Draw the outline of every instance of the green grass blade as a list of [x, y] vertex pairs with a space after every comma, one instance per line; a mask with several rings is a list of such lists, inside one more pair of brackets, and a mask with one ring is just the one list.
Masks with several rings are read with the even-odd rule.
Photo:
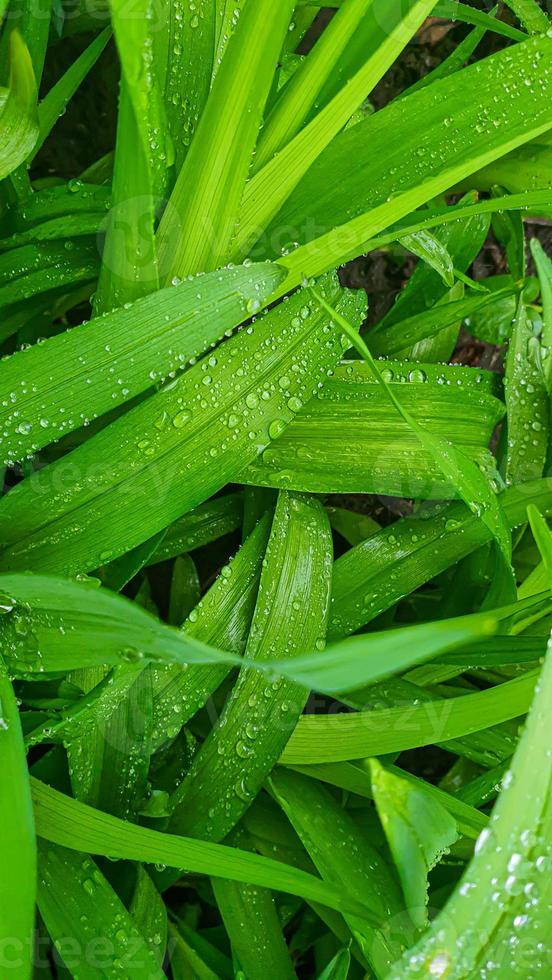
[[9, 37], [9, 63], [10, 75], [8, 88], [0, 88], [0, 180], [7, 176], [23, 163], [35, 145], [38, 136], [37, 95], [35, 76], [31, 56], [27, 47], [17, 30], [13, 30]]
[[[550, 926], [550, 881], [544, 871], [550, 863], [550, 767], [548, 727], [552, 689], [551, 659], [548, 654], [529, 717], [510, 770], [488, 827], [479, 840], [474, 857], [459, 886], [418, 947], [410, 951], [411, 961], [405, 960], [391, 972], [390, 978], [418, 976], [420, 969], [434, 972], [437, 964], [451, 976], [466, 977], [476, 975], [490, 958], [496, 963], [496, 976], [525, 975], [527, 970], [542, 972], [542, 951]], [[510, 937], [522, 926], [529, 946], [512, 944]], [[474, 907], [478, 908], [478, 929], [472, 929]]]
[[39, 135], [33, 151], [34, 158], [46, 139], [50, 134], [60, 116], [63, 114], [69, 102], [99, 58], [105, 49], [111, 37], [111, 28], [105, 28], [75, 60], [59, 80], [50, 89], [38, 105]]
[[505, 290], [498, 294], [494, 293], [473, 295], [448, 303], [435, 305], [431, 310], [416, 314], [403, 320], [379, 327], [369, 333], [367, 339], [371, 352], [376, 356], [394, 357], [427, 338], [436, 336], [445, 328], [456, 324], [485, 308], [493, 305], [503, 296], [511, 295], [511, 291]]
[[444, 244], [433, 234], [426, 232], [420, 232], [400, 238], [400, 243], [403, 247], [414, 254], [437, 272], [443, 281], [450, 289], [454, 284], [454, 264], [451, 256]]
[[289, 770], [277, 769], [270, 778], [269, 785], [323, 878], [366, 903], [374, 918], [369, 927], [348, 916], [346, 921], [377, 977], [385, 975], [401, 943], [386, 925], [392, 925], [393, 917], [401, 913], [403, 906], [398, 886], [388, 867], [351, 818], [330, 795], [327, 790], [314, 781]]
[[136, 603], [103, 589], [94, 587], [94, 580], [83, 582], [36, 575], [2, 575], [0, 588], [11, 608], [1, 622], [5, 655], [12, 669], [19, 674], [37, 670], [66, 671], [78, 668], [155, 661], [182, 664], [189, 662], [239, 664], [239, 659], [230, 654], [226, 655], [166, 625], [149, 614]]
[[459, 837], [456, 822], [447, 810], [420, 787], [416, 786], [384, 768], [377, 759], [371, 759], [370, 766], [373, 794], [378, 813], [400, 878], [407, 909], [416, 927], [423, 930], [428, 924], [428, 874]]
[[325, 884], [314, 876], [269, 859], [226, 846], [161, 833], [133, 825], [80, 803], [37, 780], [31, 779], [38, 836], [44, 839], [75, 850], [127, 860], [141, 861], [181, 868], [193, 873], [204, 874], [288, 892], [342, 911], [352, 911], [361, 916], [369, 913], [363, 903], [338, 893], [334, 886]]
[[303, 716], [280, 759], [285, 764], [304, 764], [331, 761], [343, 761], [374, 755], [382, 755], [430, 744], [446, 742], [523, 715], [530, 707], [537, 677], [534, 671], [485, 691], [435, 702], [426, 702], [415, 705], [405, 714], [404, 706], [327, 717], [321, 716]]
[[439, 79], [455, 73], [466, 65], [487, 32], [487, 27], [475, 27], [436, 68], [420, 78], [406, 90], [405, 95], [409, 95]]
[[[490, 15], [457, 0], [437, 0], [434, 11], [434, 16], [448, 19], [482, 27], [515, 41], [522, 41], [526, 36], [522, 31], [502, 21], [496, 19]], [[332, 0], [328, 3], [317, 0], [317, 6], [337, 8], [342, 6], [345, 0]], [[301, 4], [311, 0], [300, 0]]]
[[20, 303], [27, 302], [39, 296], [50, 294], [50, 298], [63, 291], [65, 293], [78, 286], [93, 282], [97, 277], [99, 262], [96, 246], [88, 242], [71, 242], [71, 249], [66, 249], [64, 241], [25, 246], [0, 256], [0, 309]]
[[187, 942], [176, 928], [171, 923], [170, 930], [171, 954], [170, 959], [172, 980], [186, 980], [191, 976], [196, 980], [218, 980], [217, 974], [211, 970], [198, 952]]
[[153, 565], [186, 552], [190, 552], [205, 546], [238, 529], [241, 525], [243, 513], [243, 495], [239, 493], [230, 493], [207, 502], [185, 515], [170, 526], [148, 561], [148, 565]]
[[128, 81], [123, 77], [121, 81], [116, 145], [113, 178], [113, 204], [106, 221], [101, 270], [93, 306], [95, 316], [111, 311], [160, 288], [156, 244], [154, 235], [156, 200], [154, 193], [154, 179], [160, 175], [153, 172], [145, 148]]
[[100, 975], [113, 976], [123, 970], [142, 980], [160, 980], [164, 975], [123, 904], [93, 860], [86, 855], [43, 840], [39, 842], [39, 878], [38, 901], [40, 912], [62, 960], [72, 974], [90, 980]]
[[[218, 491], [282, 432], [304, 402], [312, 397], [337, 363], [343, 350], [340, 330], [329, 326], [327, 314], [300, 292], [250, 328], [222, 344], [214, 355], [208, 355], [179, 379], [88, 440], [84, 445], [17, 486], [0, 501], [0, 526], [5, 547], [0, 564], [4, 568], [67, 572], [92, 570], [130, 550]], [[346, 297], [332, 278], [327, 282], [328, 298], [340, 302], [355, 316], [362, 300]], [[151, 506], [151, 490], [156, 494], [157, 505]], [[98, 459], [106, 461], [98, 473]]]
[[507, 411], [508, 443], [506, 467], [506, 479], [508, 483], [523, 483], [542, 476], [546, 460], [549, 432], [549, 399], [542, 364], [541, 345], [532, 328], [523, 299], [519, 300], [508, 352], [505, 380], [505, 387]]
[[[13, 44], [12, 31], [10, 27], [10, 20], [14, 23], [16, 32], [20, 35], [30, 56], [34, 76], [38, 88], [42, 77], [45, 58], [48, 44], [52, 9], [52, 0], [40, 0], [36, 3], [31, 3], [26, 0], [11, 0], [9, 8], [9, 17], [0, 42], [0, 63], [3, 75], [9, 56], [8, 52]], [[2, 78], [2, 83], [6, 80]]]
[[[393, 766], [387, 766], [389, 771], [418, 788], [438, 803], [452, 815], [461, 833], [475, 841], [483, 829], [487, 826], [488, 820], [487, 816], [475, 809], [475, 804], [468, 805], [449, 793], [403, 769]], [[309, 765], [289, 766], [304, 775], [368, 799], [373, 799], [373, 793], [371, 779], [364, 763], [341, 762]]]
[[225, 53], [184, 165], [181, 170], [159, 229], [159, 259], [163, 277], [183, 276], [216, 268], [229, 258], [228, 249], [237, 218], [239, 203], [242, 196], [272, 78], [294, 7], [294, 0], [282, 0], [277, 5], [270, 0], [259, 0], [246, 5]]
[[[86, 720], [86, 738], [81, 731], [77, 740], [73, 737], [67, 742], [72, 782], [77, 798], [90, 805], [125, 819], [133, 819], [142, 802], [146, 798], [153, 723], [153, 693], [151, 673], [148, 669], [134, 670], [130, 666], [125, 669], [133, 674], [133, 682], [129, 683], [124, 696], [107, 718], [102, 717], [102, 707], [99, 712], [88, 712]], [[81, 792], [87, 783], [87, 791]]]
[[[426, 519], [407, 517], [382, 530], [338, 559], [334, 569], [332, 593], [332, 608], [328, 633], [331, 640], [354, 632], [407, 595], [490, 540], [490, 531], [465, 505], [457, 503]], [[526, 507], [533, 502], [546, 514], [552, 514], [552, 483], [548, 480], [541, 480], [508, 489], [501, 500], [504, 513], [510, 527], [514, 528], [526, 522]]]
[[452, 19], [476, 26], [484, 27], [488, 30], [499, 34], [512, 40], [523, 41], [526, 36], [524, 32], [496, 18], [485, 12], [473, 8], [467, 4], [453, 0], [438, 0], [435, 10], [435, 15]]
[[537, 0], [506, 0], [507, 4], [511, 9], [525, 29], [532, 34], [545, 34], [550, 29], [551, 23], [549, 18], [545, 12], [539, 5]]
[[165, 115], [169, 133], [174, 147], [175, 173], [179, 173], [193, 138], [210, 90], [216, 29], [216, 17], [215, 4], [210, 0], [203, 0], [190, 9], [178, 3], [163, 2], [158, 13], [159, 21], [152, 32], [154, 49], [154, 61], [163, 90]]
[[27, 379], [26, 394], [18, 395], [11, 408], [0, 410], [1, 439], [0, 447], [7, 461], [19, 460], [153, 387], [161, 381], [179, 374], [191, 359], [200, 355], [250, 315], [250, 310], [268, 298], [281, 277], [279, 267], [263, 264], [213, 273], [139, 299], [133, 304], [92, 320], [18, 353], [0, 365], [0, 383], [5, 391], [17, 389], [17, 379], [23, 376]]
[[[156, 203], [167, 187], [167, 170], [171, 165], [173, 152], [168, 136], [162, 90], [155, 61], [154, 35], [158, 26], [152, 22], [147, 0], [140, 0], [130, 12], [123, 0], [109, 0], [113, 31], [120, 59], [123, 79], [127, 97], [132, 107], [132, 112], [151, 184], [151, 193]], [[128, 143], [124, 148], [128, 164], [130, 148], [137, 153], [137, 147]]]
[[385, 17], [386, 25], [382, 30], [382, 42], [363, 66], [326, 107], [259, 172], [253, 177], [247, 186], [241, 203], [239, 229], [231, 247], [233, 260], [243, 259], [315, 161], [341, 130], [409, 41], [433, 7], [435, 0], [409, 0], [406, 10], [397, 11], [387, 6], [381, 15]]
[[[220, 720], [195, 757], [191, 771], [173, 797], [174, 809], [170, 824], [172, 830], [217, 841], [224, 838], [255, 798], [293, 731], [306, 701], [306, 692], [292, 682], [277, 680], [270, 686], [260, 673], [244, 669], [230, 695]], [[329, 525], [326, 514], [318, 502], [283, 492], [279, 498], [259, 588], [259, 594], [246, 651], [247, 659], [272, 663], [315, 648], [324, 642], [329, 599], [332, 549]]]
[[[476, 465], [449, 441], [431, 433], [421, 426], [405, 408], [391, 386], [389, 386], [362, 338], [357, 333], [355, 327], [348, 323], [336, 310], [333, 314], [357, 350], [369, 366], [378, 382], [385, 391], [395, 408], [415, 433], [423, 448], [430, 452], [442, 473], [455, 487], [468, 506], [487, 526], [495, 539], [504, 563], [507, 576], [510, 576], [512, 548], [510, 531], [495, 492], [487, 478]], [[324, 303], [329, 313], [331, 309], [323, 298], [318, 297], [319, 302]], [[512, 590], [515, 594], [515, 583], [512, 579]]]
[[[232, 946], [232, 950], [241, 970], [248, 976], [278, 977], [278, 980], [293, 980], [296, 976], [283, 935], [275, 903], [271, 893], [267, 890], [220, 879], [213, 879], [212, 885], [216, 901]], [[246, 850], [254, 850], [243, 830], [232, 835], [234, 843]]]
[[213, 67], [213, 74], [216, 74], [219, 68], [229, 40], [236, 28], [245, 4], [246, 0], [216, 0], [216, 9], [218, 18], [217, 33], [218, 31], [216, 50]]
[[[8, 248], [11, 236], [21, 233], [32, 234], [36, 228], [64, 217], [78, 216], [82, 218], [85, 211], [97, 214], [98, 224], [109, 207], [111, 199], [110, 188], [79, 180], [68, 181], [36, 191], [22, 209], [19, 202], [7, 207], [0, 220], [0, 234]], [[71, 237], [64, 233], [58, 237]]]
[[[244, 652], [254, 610], [260, 576], [270, 529], [270, 522], [266, 517], [251, 534], [237, 554], [190, 615], [183, 628], [185, 633], [203, 643], [208, 643], [238, 655]], [[228, 674], [230, 666], [222, 664], [213, 664], [206, 666], [191, 666], [184, 672], [175, 667], [156, 671], [154, 678], [154, 703], [153, 742], [155, 749], [178, 733], [179, 729], [202, 707]]]
[[[400, 416], [366, 365], [359, 361], [347, 361], [338, 367], [321, 392], [299, 412], [286, 431], [240, 475], [241, 482], [321, 493], [377, 493], [428, 499], [447, 499], [458, 494], [458, 487], [437, 466], [433, 454], [421, 445], [411, 426]], [[484, 374], [456, 367], [386, 362], [382, 369], [389, 386], [400, 395], [402, 403], [417, 422], [434, 435], [449, 439], [469, 458], [483, 465], [490, 460], [486, 450], [495, 427], [504, 414], [504, 405], [484, 389]]]
[[[550, 51], [547, 38], [534, 38], [439, 81], [367, 118], [364, 122], [341, 134], [316, 162], [287, 201], [263, 237], [263, 248], [254, 254], [270, 254], [267, 244], [273, 241], [288, 249], [298, 240], [301, 246], [281, 260], [289, 272], [288, 285], [357, 255], [374, 236], [471, 173], [551, 128], [549, 95], [544, 95]], [[505, 71], [512, 77], [512, 86], [503, 96], [507, 110], [499, 127], [480, 123], [487, 113], [496, 117], [497, 107], [490, 95], [498, 91]], [[401, 132], [401, 141], [389, 142], [389, 132]], [[277, 230], [292, 230], [288, 238], [276, 237]], [[534, 54], [540, 56], [537, 68], [530, 68]], [[527, 98], [532, 105], [530, 126], [527, 114]], [[420, 153], [420, 130], [424, 135]], [[357, 162], [355, 168], [350, 167], [351, 158]], [[457, 120], [448, 126], [447, 119]]]
[[255, 154], [254, 173], [258, 171], [299, 132], [310, 113], [324, 84], [334, 71], [347, 47], [363, 20], [374, 0], [347, 0], [321, 37], [310, 55], [299, 67], [266, 118]]
[[159, 967], [163, 965], [167, 943], [168, 924], [167, 919], [167, 909], [151, 879], [143, 867], [139, 866], [137, 870], [137, 878], [129, 910], [140, 932], [145, 939]]
[[351, 960], [351, 955], [348, 949], [342, 949], [333, 958], [325, 969], [319, 975], [318, 980], [347, 980], [349, 972]]
[[280, 669], [284, 676], [325, 693], [337, 694], [363, 686], [433, 659], [440, 654], [479, 640], [483, 643], [498, 630], [497, 620], [491, 613], [410, 626], [351, 638], [336, 646], [330, 647], [310, 662], [307, 658], [299, 657], [296, 662], [283, 664]]
[[549, 391], [552, 383], [552, 355], [549, 353], [552, 347], [552, 262], [536, 239], [532, 239], [530, 245], [539, 278], [543, 311], [543, 325], [541, 337], [542, 346], [546, 350], [546, 354], [542, 351], [544, 374]]
[[[16, 699], [3, 660], [0, 656], [0, 744], [2, 764], [2, 778], [0, 784], [0, 803], [2, 814], [0, 829], [0, 851], [4, 871], [0, 891], [0, 916], [2, 936], [4, 940], [4, 968], [17, 980], [29, 980], [32, 972], [32, 938], [36, 884], [36, 849], [33, 817], [25, 752]], [[8, 609], [3, 598], [2, 607], [4, 612]]]

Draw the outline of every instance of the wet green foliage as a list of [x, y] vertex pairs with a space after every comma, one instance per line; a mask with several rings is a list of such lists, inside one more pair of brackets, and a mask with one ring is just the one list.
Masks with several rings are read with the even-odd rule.
[[552, 263], [544, 234], [552, 216], [552, 24], [540, 0], [509, 0], [491, 11], [480, 0], [175, 0], [120, 2], [0, 0], [0, 635], [0, 972], [2, 979], [355, 980], [547, 978], [552, 972], [552, 756], [548, 727], [552, 708], [552, 444]]

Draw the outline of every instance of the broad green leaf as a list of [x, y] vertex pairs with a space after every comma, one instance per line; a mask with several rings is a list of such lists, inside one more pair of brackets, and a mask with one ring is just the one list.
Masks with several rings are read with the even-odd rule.
[[428, 899], [428, 874], [458, 838], [456, 822], [447, 810], [420, 786], [415, 786], [382, 766], [377, 759], [371, 759], [370, 766], [374, 799], [400, 879], [408, 911], [416, 926], [422, 930], [428, 923], [427, 903]]
[[[9, 406], [1, 411], [0, 422], [2, 429], [1, 447], [7, 462], [22, 459], [53, 441], [132, 399], [168, 378], [176, 376], [195, 358], [233, 329], [270, 295], [281, 274], [276, 266], [262, 265], [223, 270], [194, 279], [137, 300], [134, 304], [96, 318], [3, 360], [0, 366], [0, 382], [4, 390], [16, 392]], [[18, 393], [18, 378], [26, 381], [24, 392]]]
[[[415, 33], [435, 4], [435, 0], [408, 0], [405, 10], [387, 6], [379, 15], [385, 18], [381, 43], [355, 75], [318, 115], [309, 123], [269, 162], [252, 178], [246, 187], [241, 203], [239, 228], [232, 244], [232, 259], [237, 260], [244, 258], [304, 176], [323, 151], [332, 141], [381, 78]], [[304, 272], [310, 275], [310, 271], [305, 265]]]
[[[241, 482], [323, 493], [376, 493], [426, 499], [447, 499], [458, 494], [458, 486], [436, 466], [434, 455], [420, 441], [412, 428], [397, 411], [367, 365], [359, 361], [347, 361], [339, 366], [320, 392], [298, 414], [286, 431], [240, 475]], [[490, 461], [487, 448], [494, 429], [504, 413], [503, 404], [492, 395], [491, 375], [451, 366], [387, 362], [381, 362], [381, 369], [389, 387], [400, 395], [402, 404], [417, 422], [432, 434], [448, 439], [469, 458], [484, 465]]]
[[165, 976], [125, 907], [95, 863], [88, 855], [43, 840], [39, 842], [39, 872], [38, 907], [62, 960], [73, 975], [87, 979], [113, 976], [122, 971], [144, 980], [159, 980]]
[[[429, 974], [460, 978], [479, 975], [489, 961], [493, 962], [495, 976], [503, 977], [537, 975], [546, 971], [544, 955], [551, 922], [550, 862], [550, 760], [548, 730], [552, 689], [551, 659], [548, 653], [525, 729], [489, 825], [479, 839], [474, 857], [449, 901], [421, 941], [390, 974], [390, 980]], [[521, 932], [528, 943], [512, 943], [512, 938]], [[472, 919], [477, 908], [477, 928]]]
[[[423, 792], [451, 814], [461, 833], [475, 841], [488, 822], [487, 816], [475, 809], [475, 804], [470, 805], [459, 800], [457, 795], [453, 795], [403, 769], [388, 764], [388, 771]], [[365, 761], [358, 763], [347, 762], [289, 766], [308, 777], [339, 788], [369, 800], [373, 798], [372, 782]]]
[[[263, 246], [254, 255], [276, 254], [267, 247], [272, 240], [288, 250], [295, 241], [302, 246], [280, 260], [289, 272], [287, 286], [359, 254], [373, 237], [455, 183], [520, 145], [547, 131], [552, 124], [549, 94], [552, 53], [548, 38], [534, 38], [519, 44], [394, 103], [338, 136], [310, 169], [263, 236]], [[400, 132], [401, 139], [389, 144], [389, 132]], [[500, 80], [507, 74], [510, 80], [507, 93], [501, 86]], [[288, 237], [275, 236], [279, 228], [288, 232]]]
[[[296, 976], [283, 935], [275, 903], [270, 891], [253, 886], [214, 878], [212, 884], [216, 901], [231, 943], [233, 953], [245, 975], [250, 976], [278, 977], [278, 980], [292, 980]], [[247, 850], [254, 850], [245, 832], [241, 830], [232, 835], [233, 844]]]
[[362, 898], [372, 913], [373, 921], [369, 926], [347, 915], [347, 923], [376, 975], [384, 977], [402, 941], [393, 931], [394, 917], [402, 918], [403, 907], [400, 892], [396, 881], [384, 860], [370, 843], [367, 837], [327, 791], [316, 782], [289, 770], [278, 768], [270, 777], [269, 786], [293, 826], [322, 877], [353, 897]]
[[35, 145], [38, 135], [37, 105], [36, 107], [37, 94], [35, 76], [29, 51], [17, 30], [13, 30], [9, 36], [9, 65], [10, 71], [8, 88], [0, 88], [0, 181], [23, 163]]
[[[32, 939], [36, 885], [36, 849], [32, 808], [26, 759], [16, 699], [3, 660], [0, 655], [0, 755], [2, 762], [2, 777], [0, 783], [0, 805], [2, 813], [0, 828], [0, 849], [3, 871], [0, 893], [0, 916], [2, 936], [5, 942], [3, 949], [4, 969], [17, 980], [29, 980], [32, 972]], [[9, 599], [3, 595], [0, 601], [0, 612], [9, 615]]]
[[438, 655], [478, 640], [484, 642], [497, 631], [498, 621], [489, 613], [404, 627], [380, 633], [372, 633], [350, 638], [335, 646], [331, 646], [311, 662], [306, 658], [297, 658], [297, 662], [283, 664], [279, 669], [283, 675], [323, 692], [336, 694], [364, 686], [432, 659]]
[[514, 680], [506, 682], [488, 690], [437, 701], [424, 702], [414, 705], [406, 713], [404, 706], [331, 716], [303, 716], [281, 757], [281, 761], [287, 765], [349, 760], [374, 755], [382, 755], [438, 742], [443, 743], [523, 715], [530, 707], [538, 672], [531, 671]]
[[[424, 518], [409, 516], [380, 531], [338, 559], [334, 568], [332, 592], [332, 608], [328, 630], [329, 640], [354, 632], [400, 600], [490, 540], [490, 530], [462, 504], [456, 503]], [[540, 480], [510, 488], [501, 497], [504, 514], [510, 527], [514, 528], [526, 522], [526, 506], [532, 502], [545, 514], [552, 514], [552, 481]]]
[[226, 655], [162, 623], [134, 603], [107, 590], [94, 587], [94, 580], [82, 582], [37, 575], [0, 575], [0, 587], [8, 609], [0, 624], [3, 636], [3, 651], [11, 670], [21, 675], [35, 671], [65, 671], [83, 667], [154, 661], [184, 665], [188, 662], [236, 664], [240, 660], [231, 654]]
[[363, 901], [341, 895], [334, 886], [323, 882], [311, 875], [276, 861], [245, 852], [227, 846], [161, 833], [131, 824], [80, 803], [32, 777], [31, 782], [38, 835], [43, 839], [71, 849], [122, 860], [142, 861], [185, 869], [190, 873], [204, 874], [288, 892], [342, 911], [351, 911], [360, 916], [370, 914]]
[[[81, 285], [94, 282], [98, 272], [99, 260], [96, 246], [85, 240], [81, 242], [71, 242], [71, 248], [67, 249], [64, 242], [46, 242], [42, 244], [27, 245], [0, 255], [0, 308], [11, 307], [18, 303], [34, 301], [36, 297], [49, 294], [49, 300], [54, 295], [68, 291]], [[8, 336], [11, 330], [3, 335]]]
[[136, 884], [132, 895], [132, 899], [129, 910], [136, 924], [139, 931], [145, 939], [158, 965], [162, 967], [166, 952], [168, 927], [167, 918], [167, 909], [152, 880], [143, 867], [139, 866], [137, 870]]
[[[276, 677], [271, 684], [260, 673], [243, 668], [219, 720], [195, 757], [191, 771], [172, 797], [173, 810], [170, 829], [213, 840], [223, 839], [255, 798], [293, 731], [307, 698], [306, 691], [292, 682]], [[331, 580], [331, 535], [326, 513], [317, 501], [285, 492], [280, 493], [261, 577], [257, 602], [245, 653], [248, 660], [274, 663], [317, 648], [324, 644]]]
[[[400, 399], [386, 381], [364, 341], [358, 335], [354, 326], [348, 323], [337, 311], [333, 311], [322, 297], [317, 298], [332, 313], [357, 350], [369, 366], [380, 386], [384, 389], [390, 400], [401, 416], [414, 431], [421, 444], [434, 458], [436, 465], [452, 484], [471, 510], [486, 524], [495, 539], [506, 569], [506, 574], [510, 577], [512, 548], [510, 531], [495, 492], [485, 474], [481, 473], [480, 469], [448, 440], [428, 432], [404, 407]], [[516, 585], [512, 580], [513, 593]], [[313, 288], [313, 295], [317, 295]]]
[[523, 483], [542, 476], [546, 460], [549, 430], [549, 401], [542, 364], [541, 343], [532, 328], [523, 299], [519, 300], [508, 352], [505, 379], [505, 388], [507, 411], [508, 448], [506, 466], [506, 479], [508, 483]]
[[159, 230], [159, 261], [163, 279], [215, 269], [230, 257], [228, 251], [238, 215], [238, 210], [252, 158], [272, 77], [294, 6], [294, 0], [281, 0], [277, 5], [271, 0], [259, 0], [246, 5], [228, 45], [200, 120], [191, 146], [162, 219]]
[[[2, 569], [28, 569], [69, 573], [89, 571], [131, 549], [216, 493], [283, 431], [302, 405], [315, 393], [337, 363], [343, 350], [341, 332], [328, 324], [328, 315], [301, 291], [252, 326], [226, 342], [175, 381], [107, 427], [71, 453], [20, 483], [0, 501], [0, 527], [5, 548], [1, 560]], [[344, 294], [332, 278], [327, 283], [327, 297], [356, 313], [362, 301]]]

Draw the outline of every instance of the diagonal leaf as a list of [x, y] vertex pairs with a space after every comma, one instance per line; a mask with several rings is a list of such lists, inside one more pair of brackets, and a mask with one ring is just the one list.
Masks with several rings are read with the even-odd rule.
[[[143, 542], [187, 511], [209, 498], [282, 432], [299, 408], [316, 392], [340, 358], [343, 349], [340, 330], [328, 326], [328, 315], [300, 291], [249, 329], [238, 334], [171, 384], [112, 424], [65, 457], [18, 485], [0, 501], [0, 528], [5, 547], [1, 562], [3, 570], [21, 568], [68, 573], [93, 569]], [[342, 292], [333, 279], [327, 283], [328, 297], [336, 301]], [[357, 311], [359, 300], [343, 298]]]
[[9, 408], [0, 410], [1, 447], [7, 461], [21, 459], [142, 393], [166, 378], [177, 375], [188, 363], [218, 341], [266, 300], [282, 276], [277, 266], [263, 265], [224, 270], [160, 291], [133, 304], [92, 320], [14, 355], [0, 364], [0, 383], [5, 391], [17, 391], [17, 378], [24, 376], [27, 383], [22, 394], [17, 393]]

